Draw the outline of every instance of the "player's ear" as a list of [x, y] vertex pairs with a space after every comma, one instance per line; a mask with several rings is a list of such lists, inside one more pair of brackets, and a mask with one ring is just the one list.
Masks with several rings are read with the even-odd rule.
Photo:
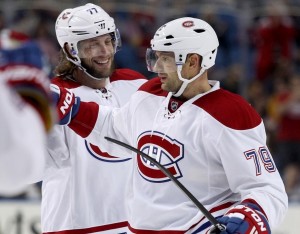
[[202, 58], [200, 55], [196, 54], [190, 54], [188, 57], [188, 63], [191, 70], [196, 71], [200, 70], [201, 66]]
[[65, 43], [63, 48], [67, 56], [73, 60], [75, 60], [76, 62], [77, 58], [73, 56], [73, 52], [74, 53], [72, 49], [69, 45], [68, 43]]
[[198, 68], [196, 67], [202, 63], [200, 63], [201, 57], [197, 54], [189, 54], [187, 60], [188, 63], [190, 67], [196, 69], [194, 68]]

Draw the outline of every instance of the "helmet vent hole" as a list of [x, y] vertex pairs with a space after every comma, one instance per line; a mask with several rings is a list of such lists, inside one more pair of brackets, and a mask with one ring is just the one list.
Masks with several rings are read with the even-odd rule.
[[206, 31], [205, 29], [195, 29], [193, 30], [197, 33], [202, 33]]
[[214, 54], [216, 50], [214, 50], [213, 49], [212, 54]]
[[79, 35], [83, 35], [90, 34], [86, 31], [72, 31], [72, 33]]
[[171, 46], [173, 44], [171, 43], [166, 43], [163, 45], [167, 46]]
[[165, 39], [173, 39], [175, 37], [171, 35], [169, 35], [165, 37], [167, 38]]

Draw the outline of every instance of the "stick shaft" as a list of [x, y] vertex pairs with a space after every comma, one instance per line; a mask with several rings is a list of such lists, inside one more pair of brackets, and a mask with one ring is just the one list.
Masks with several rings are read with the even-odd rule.
[[156, 166], [167, 176], [172, 180], [187, 197], [193, 202], [204, 215], [215, 227], [221, 231], [225, 230], [224, 228], [211, 214], [198, 200], [187, 188], [180, 183], [178, 179], [173, 176], [166, 168], [157, 161], [148, 155], [137, 149], [125, 143], [109, 137], [105, 137], [105, 139], [109, 141], [114, 143], [131, 150], [132, 151], [144, 157]]

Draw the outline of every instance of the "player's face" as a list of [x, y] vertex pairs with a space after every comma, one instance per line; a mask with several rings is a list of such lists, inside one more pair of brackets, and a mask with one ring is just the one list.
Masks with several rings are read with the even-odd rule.
[[169, 92], [177, 92], [179, 89], [182, 83], [179, 79], [177, 74], [177, 70], [174, 53], [170, 52], [162, 52], [156, 51], [156, 60], [157, 58], [154, 68], [161, 80], [162, 85], [161, 86], [162, 89]]
[[88, 73], [95, 77], [100, 78], [105, 78], [110, 76], [114, 68], [114, 43], [110, 35], [106, 34], [101, 36], [81, 41], [78, 43], [79, 55], [83, 67], [86, 68]]

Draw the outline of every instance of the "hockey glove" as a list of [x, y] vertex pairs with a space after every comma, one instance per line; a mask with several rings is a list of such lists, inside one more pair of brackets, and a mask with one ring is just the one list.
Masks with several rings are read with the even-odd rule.
[[35, 109], [41, 117], [47, 132], [51, 129], [55, 121], [55, 111], [50, 91], [49, 86], [50, 81], [46, 74], [41, 70], [27, 65], [6, 65], [0, 69], [1, 80], [4, 80], [15, 92], [19, 94], [24, 101]]
[[50, 88], [52, 92], [53, 98], [56, 104], [57, 112], [60, 126], [61, 125], [68, 125], [74, 117], [75, 117], [79, 110], [80, 102], [80, 98], [75, 96], [69, 89], [58, 87], [57, 85], [51, 84]]
[[217, 220], [223, 225], [226, 226], [226, 231], [218, 232], [214, 227], [208, 232], [212, 234], [214, 233], [227, 234], [269, 234], [271, 233], [269, 225], [267, 220], [263, 213], [260, 210], [258, 206], [251, 203], [243, 203], [232, 208], [222, 217]]

